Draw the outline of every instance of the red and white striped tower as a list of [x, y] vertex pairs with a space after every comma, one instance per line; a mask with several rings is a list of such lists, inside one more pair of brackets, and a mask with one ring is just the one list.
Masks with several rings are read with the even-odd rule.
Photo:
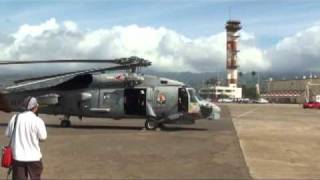
[[239, 38], [239, 34], [238, 36], [237, 33], [241, 28], [240, 23], [240, 21], [232, 20], [228, 20], [225, 27], [226, 28], [227, 42], [226, 46], [227, 54], [226, 64], [227, 72], [227, 85], [230, 87], [237, 87], [238, 76], [238, 72], [237, 67], [238, 69], [237, 58], [237, 53], [239, 52], [237, 49], [237, 39]]

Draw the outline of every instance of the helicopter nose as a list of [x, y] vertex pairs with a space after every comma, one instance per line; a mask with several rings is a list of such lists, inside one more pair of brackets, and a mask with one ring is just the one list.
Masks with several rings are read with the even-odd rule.
[[211, 112], [209, 116], [205, 118], [207, 118], [209, 120], [219, 120], [220, 118], [220, 116], [221, 108], [214, 104], [212, 104], [211, 107]]
[[201, 114], [203, 118], [207, 118], [211, 115], [213, 111], [213, 107], [209, 106], [201, 106], [200, 110], [201, 108]]

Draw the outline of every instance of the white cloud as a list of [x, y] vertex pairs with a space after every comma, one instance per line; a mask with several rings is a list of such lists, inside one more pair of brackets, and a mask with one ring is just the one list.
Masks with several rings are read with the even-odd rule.
[[54, 18], [51, 19], [40, 25], [34, 25], [34, 26], [26, 24], [27, 25], [22, 25], [17, 32], [13, 35], [16, 40], [20, 40], [21, 41], [25, 39], [26, 38], [31, 37], [33, 38], [38, 36], [43, 35], [44, 32], [48, 31], [55, 31], [59, 29], [59, 26]]
[[241, 32], [240, 42], [239, 46], [240, 52], [239, 51], [240, 65], [240, 69], [252, 71], [264, 71], [269, 69], [271, 65], [270, 62], [265, 60], [264, 55], [265, 57], [265, 52], [261, 49], [259, 49], [256, 45], [256, 40], [254, 35], [246, 32]]
[[66, 29], [72, 32], [76, 32], [78, 29], [78, 28], [77, 24], [71, 21], [64, 21], [64, 23], [63, 23]]
[[320, 31], [320, 25], [314, 26], [303, 31], [297, 33], [291, 37], [287, 37], [282, 40], [273, 48], [267, 51], [265, 58], [269, 60], [272, 64], [272, 70], [277, 71], [307, 71], [320, 70], [320, 35], [319, 37]]
[[[59, 23], [53, 18], [39, 25], [22, 25], [17, 32], [6, 36], [7, 41], [0, 43], [0, 59], [42, 59], [83, 58], [107, 58], [105, 59], [134, 56], [138, 56], [153, 61], [153, 68], [163, 71], [192, 71], [196, 72], [203, 71], [223, 71], [225, 67], [225, 47], [226, 36], [224, 32], [219, 33], [208, 37], [196, 38], [192, 39], [172, 30], [162, 27], [158, 28], [148, 27], [140, 27], [136, 25], [124, 26], [118, 26], [107, 29], [100, 29], [92, 31], [82, 31], [75, 22], [70, 21], [66, 21]], [[255, 46], [255, 35], [244, 32], [241, 32], [239, 60], [241, 70], [264, 70], [271, 66], [264, 59], [264, 55], [263, 51]]]

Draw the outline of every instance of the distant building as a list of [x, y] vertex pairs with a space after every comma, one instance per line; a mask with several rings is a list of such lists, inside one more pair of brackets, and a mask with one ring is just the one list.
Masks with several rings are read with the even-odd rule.
[[210, 86], [212, 87], [202, 88], [201, 88], [199, 92], [200, 96], [206, 99], [210, 99], [214, 101], [219, 100], [217, 99], [228, 97], [234, 99], [238, 99], [242, 98], [242, 88], [240, 88], [229, 86]]
[[269, 80], [267, 83], [266, 92], [261, 94], [261, 97], [266, 99], [270, 102], [279, 103], [302, 103], [310, 101], [315, 101], [319, 100], [320, 94], [320, 78], [307, 79], [303, 78], [305, 79], [283, 80]]

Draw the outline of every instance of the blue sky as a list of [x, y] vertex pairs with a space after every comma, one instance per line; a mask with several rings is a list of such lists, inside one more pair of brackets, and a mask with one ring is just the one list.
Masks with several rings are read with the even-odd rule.
[[59, 21], [71, 20], [75, 22], [83, 29], [93, 30], [101, 28], [108, 28], [119, 25], [124, 26], [134, 24], [141, 26], [162, 27], [166, 27], [191, 38], [207, 36], [223, 31], [225, 22], [229, 17], [229, 9], [231, 9], [231, 17], [242, 21], [243, 29], [248, 32], [252, 33], [256, 36], [258, 45], [263, 48], [272, 46], [281, 39], [294, 34], [309, 27], [320, 23], [320, 1], [314, 0], [255, 0], [248, 1], [240, 0], [236, 1], [202, 0], [180, 0], [172, 1], [166, 0], [158, 1], [148, 0], [144, 1], [140, 0], [120, 0], [116, 1], [76, 0], [39, 1], [25, 0], [0, 0], [0, 21], [1, 27], [0, 32], [4, 33], [16, 31], [22, 24], [39, 24], [51, 18], [55, 18]]
[[114, 58], [132, 56], [137, 56], [151, 60], [154, 68], [161, 70], [202, 72], [221, 71], [225, 70], [226, 53], [224, 27], [228, 18], [240, 20], [243, 28], [239, 42], [239, 63], [241, 71], [287, 71], [291, 72], [312, 71], [320, 71], [320, 0], [314, 0], [176, 0], [119, 0], [115, 1], [99, 0], [0, 0], [0, 59], [47, 59], [70, 58]]

